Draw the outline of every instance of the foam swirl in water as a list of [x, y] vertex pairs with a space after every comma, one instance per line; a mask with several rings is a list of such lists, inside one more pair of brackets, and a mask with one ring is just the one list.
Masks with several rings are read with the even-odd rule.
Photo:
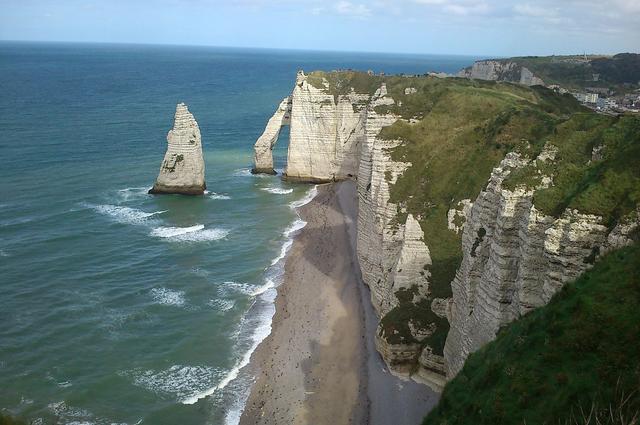
[[166, 210], [153, 212], [146, 212], [138, 209], [127, 207], [107, 204], [101, 205], [95, 205], [85, 204], [89, 207], [101, 214], [108, 216], [117, 222], [125, 224], [144, 224], [149, 218], [166, 212]]

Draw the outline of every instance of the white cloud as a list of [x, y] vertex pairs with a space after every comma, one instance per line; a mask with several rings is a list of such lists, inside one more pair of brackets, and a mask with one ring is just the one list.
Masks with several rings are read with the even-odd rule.
[[557, 14], [556, 10], [547, 7], [543, 7], [532, 5], [529, 3], [522, 4], [517, 4], [512, 8], [516, 14], [527, 16], [536, 17], [541, 17], [556, 16]]
[[446, 4], [447, 2], [447, 0], [414, 0], [414, 2], [419, 4], [434, 5], [439, 5]]
[[338, 14], [356, 17], [359, 18], [365, 18], [371, 15], [371, 9], [362, 3], [354, 3], [347, 1], [341, 1], [334, 4], [334, 9]]
[[489, 5], [483, 1], [473, 0], [411, 0], [416, 4], [430, 6], [435, 6], [446, 13], [462, 16], [473, 15], [480, 15], [485, 14], [490, 11]]
[[490, 9], [488, 4], [482, 2], [480, 3], [464, 3], [452, 4], [446, 5], [444, 9], [452, 14], [464, 16], [471, 15], [482, 15], [487, 13]]

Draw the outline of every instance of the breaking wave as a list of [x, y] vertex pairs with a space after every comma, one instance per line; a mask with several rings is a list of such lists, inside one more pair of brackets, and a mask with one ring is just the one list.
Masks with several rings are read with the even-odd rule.
[[228, 195], [224, 194], [219, 194], [215, 192], [209, 192], [205, 194], [211, 199], [222, 200], [229, 200], [232, 198]]
[[270, 187], [268, 188], [262, 188], [261, 190], [274, 194], [289, 194], [293, 192], [293, 190], [292, 188], [288, 189], [280, 188], [274, 188]]
[[295, 201], [294, 201], [289, 204], [292, 209], [300, 208], [301, 207], [309, 203], [317, 194], [317, 185], [312, 187], [302, 199]]
[[205, 225], [199, 224], [194, 226], [184, 227], [163, 227], [163, 226], [152, 229], [151, 234], [153, 236], [169, 240], [169, 241], [188, 242], [192, 242], [213, 241], [221, 239], [225, 237], [229, 234], [228, 230], [216, 228], [212, 229], [205, 229]]
[[179, 400], [192, 397], [207, 389], [211, 382], [220, 378], [221, 374], [219, 370], [213, 367], [197, 366], [174, 365], [167, 369], [158, 371], [154, 370], [146, 370], [136, 369], [119, 373], [119, 375], [132, 379], [133, 384], [159, 395], [172, 396]]

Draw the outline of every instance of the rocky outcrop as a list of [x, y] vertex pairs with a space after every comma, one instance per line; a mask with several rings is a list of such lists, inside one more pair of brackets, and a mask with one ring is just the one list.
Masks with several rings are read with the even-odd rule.
[[167, 138], [168, 146], [157, 178], [153, 188], [148, 191], [152, 194], [171, 194], [202, 195], [206, 187], [204, 175], [205, 170], [200, 131], [197, 123], [185, 104], [180, 102], [176, 108], [173, 130], [169, 131]]
[[[405, 223], [401, 247], [396, 264], [394, 269], [394, 273], [390, 280], [392, 284], [391, 290], [394, 294], [401, 290], [410, 290], [415, 287], [412, 300], [415, 303], [426, 297], [429, 293], [428, 281], [429, 275], [429, 267], [432, 263], [428, 247], [425, 243], [424, 238], [424, 234], [418, 221], [409, 213]], [[398, 305], [394, 296], [390, 302]]]
[[290, 124], [291, 107], [292, 103], [289, 96], [282, 101], [274, 114], [269, 120], [263, 133], [254, 145], [254, 166], [252, 173], [276, 174], [273, 165], [273, 159], [272, 150], [278, 139], [282, 126]]
[[358, 167], [360, 148], [363, 141], [365, 119], [370, 96], [366, 94], [359, 94], [352, 90], [347, 95], [336, 95], [329, 93], [327, 81], [324, 88], [318, 88], [309, 83], [303, 72], [299, 72], [292, 95], [292, 104], [290, 138], [287, 161], [286, 174], [287, 179], [301, 181], [333, 181], [355, 177]]
[[335, 95], [329, 92], [329, 83], [325, 81], [325, 87], [316, 87], [310, 83], [304, 72], [300, 71], [297, 76], [295, 87], [290, 97], [284, 100], [274, 115], [270, 120], [264, 133], [255, 144], [255, 172], [273, 173], [273, 163], [271, 153], [282, 125], [290, 124], [290, 137], [285, 178], [289, 180], [309, 182], [326, 182], [354, 178], [358, 171], [360, 148], [364, 138], [364, 127], [367, 115], [367, 108], [371, 95], [358, 93], [353, 90], [343, 95]]
[[459, 77], [485, 80], [513, 82], [529, 86], [538, 85], [544, 85], [544, 81], [527, 68], [515, 62], [510, 61], [490, 60], [476, 61], [472, 66], [462, 70], [456, 75]]
[[[452, 285], [453, 296], [448, 313], [450, 328], [444, 349], [447, 378], [453, 378], [462, 367], [468, 355], [494, 339], [500, 328], [535, 308], [545, 305], [558, 290], [587, 270], [602, 253], [631, 243], [630, 233], [638, 226], [635, 222], [622, 223], [611, 232], [598, 216], [582, 214], [575, 210], [568, 209], [558, 218], [548, 216], [537, 210], [533, 203], [534, 190], [521, 187], [511, 190], [503, 188], [503, 182], [512, 170], [529, 163], [515, 153], [510, 153], [492, 173], [487, 186], [474, 202], [465, 224], [462, 237], [463, 259]], [[553, 160], [552, 150], [546, 148], [536, 160], [541, 161]]]

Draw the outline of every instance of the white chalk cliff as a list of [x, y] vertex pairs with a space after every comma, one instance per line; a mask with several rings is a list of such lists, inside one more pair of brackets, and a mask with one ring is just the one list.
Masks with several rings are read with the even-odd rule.
[[153, 187], [149, 192], [153, 194], [173, 194], [202, 195], [206, 189], [205, 178], [205, 169], [200, 131], [197, 122], [184, 103], [179, 103], [176, 108], [174, 125], [167, 135], [168, 146], [160, 168], [159, 174]]
[[[452, 283], [452, 298], [434, 298], [429, 285], [431, 260], [428, 235], [424, 234], [419, 217], [406, 213], [401, 206], [391, 202], [390, 189], [411, 163], [393, 161], [390, 151], [402, 142], [381, 137], [381, 130], [403, 118], [389, 112], [400, 102], [390, 96], [384, 83], [372, 94], [344, 90], [335, 95], [326, 79], [322, 88], [312, 85], [304, 73], [299, 72], [290, 100], [283, 101], [256, 145], [256, 169], [272, 170], [270, 154], [280, 126], [284, 124], [289, 110], [290, 136], [286, 178], [311, 182], [325, 182], [352, 178], [358, 181], [357, 253], [363, 280], [371, 290], [371, 301], [381, 322], [376, 338], [376, 347], [394, 373], [410, 376], [438, 390], [459, 371], [468, 355], [493, 339], [499, 328], [535, 308], [545, 305], [562, 286], [584, 272], [598, 255], [631, 242], [628, 236], [637, 226], [636, 221], [609, 230], [599, 218], [568, 209], [559, 219], [544, 215], [533, 206], [533, 189], [506, 190], [501, 184], [512, 170], [532, 162], [512, 152], [493, 170], [486, 187], [476, 198], [461, 200], [447, 215], [448, 230], [462, 235], [462, 262]], [[414, 308], [429, 308], [430, 323], [408, 322], [411, 338], [401, 337], [400, 332], [383, 328], [384, 318], [402, 303], [398, 295], [410, 294]], [[437, 325], [448, 332], [443, 354], [431, 346], [428, 338], [435, 333]], [[476, 66], [476, 74], [492, 79], [500, 73], [495, 65]], [[541, 82], [518, 68], [519, 81], [528, 84]], [[553, 161], [554, 149], [544, 149], [537, 161]], [[406, 97], [416, 93], [410, 86], [402, 92]], [[542, 181], [548, 185], [552, 181], [548, 178]]]
[[517, 83], [529, 86], [538, 85], [544, 85], [544, 81], [527, 68], [515, 62], [495, 60], [485, 60], [481, 61], [477, 61], [471, 66], [460, 71], [456, 76], [467, 78], [495, 81], [504, 81]]
[[[397, 206], [390, 202], [390, 187], [410, 164], [391, 160], [389, 150], [401, 142], [378, 137], [381, 130], [397, 121], [399, 117], [390, 113], [379, 113], [375, 108], [395, 105], [395, 100], [388, 94], [384, 82], [373, 94], [357, 93], [352, 89], [341, 95], [330, 94], [328, 81], [324, 81], [324, 88], [314, 87], [303, 72], [299, 72], [289, 102], [283, 101], [255, 146], [255, 169], [269, 172], [272, 167], [271, 152], [281, 125], [286, 125], [285, 118], [289, 109], [290, 137], [285, 179], [310, 182], [324, 182], [357, 178], [359, 203], [357, 241], [358, 257], [364, 281], [371, 290], [371, 299], [379, 318], [383, 316], [399, 304], [395, 293], [401, 289], [416, 289], [416, 299], [428, 294], [428, 271], [424, 269], [430, 262], [429, 251], [418, 221], [411, 215], [402, 223], [397, 222]], [[378, 348], [393, 372], [409, 376], [415, 370], [422, 353], [427, 368], [419, 367], [421, 381], [440, 389], [444, 381], [443, 356], [430, 355], [431, 349], [420, 344], [390, 344], [378, 333]], [[426, 336], [433, 332], [432, 328], [414, 330], [419, 337]], [[404, 94], [411, 95], [416, 91], [409, 90]]]
[[[638, 226], [637, 222], [622, 223], [610, 231], [599, 216], [582, 214], [576, 210], [566, 209], [560, 218], [548, 216], [537, 210], [533, 203], [534, 190], [523, 188], [509, 190], [502, 187], [504, 179], [514, 170], [531, 162], [511, 152], [492, 173], [487, 186], [479, 195], [468, 213], [462, 237], [463, 260], [451, 285], [453, 294], [448, 311], [450, 327], [444, 350], [447, 378], [452, 378], [460, 371], [468, 355], [494, 339], [500, 328], [533, 309], [547, 304], [553, 295], [567, 283], [574, 280], [591, 266], [598, 257], [609, 251], [631, 244], [630, 232]], [[538, 156], [537, 161], [553, 160], [546, 149]]]
[[290, 124], [291, 106], [291, 98], [287, 97], [282, 101], [274, 114], [269, 120], [263, 133], [254, 145], [254, 166], [252, 173], [276, 174], [273, 165], [273, 158], [272, 151], [278, 139], [282, 126]]

